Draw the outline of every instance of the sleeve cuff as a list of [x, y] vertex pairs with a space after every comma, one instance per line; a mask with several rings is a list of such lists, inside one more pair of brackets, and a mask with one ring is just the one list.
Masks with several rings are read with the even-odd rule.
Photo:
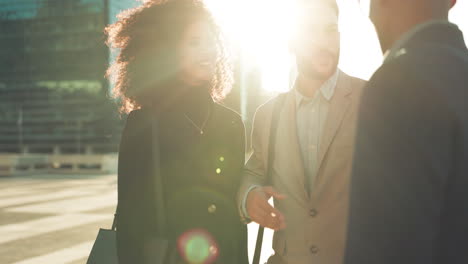
[[247, 199], [249, 192], [258, 187], [262, 187], [259, 185], [253, 185], [249, 187], [245, 193], [243, 199], [242, 198], [241, 209], [244, 219], [249, 219], [250, 222], [250, 217], [247, 211], [246, 206]]

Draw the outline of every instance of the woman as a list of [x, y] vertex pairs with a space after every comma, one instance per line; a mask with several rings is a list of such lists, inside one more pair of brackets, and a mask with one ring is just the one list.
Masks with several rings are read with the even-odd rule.
[[[177, 243], [179, 263], [247, 263], [247, 245], [246, 228], [238, 217], [235, 198], [244, 161], [244, 126], [238, 114], [216, 103], [225, 95], [231, 83], [231, 74], [218, 30], [209, 12], [199, 1], [189, 0], [147, 1], [139, 7], [127, 11], [119, 15], [119, 20], [107, 28], [108, 44], [119, 51], [118, 57], [108, 72], [115, 83], [114, 93], [122, 103], [122, 111], [130, 113], [123, 131], [119, 154], [118, 187], [117, 246], [120, 264], [144, 263], [154, 237], [165, 236], [173, 245]], [[152, 145], [152, 121], [158, 119], [158, 132], [160, 151], [160, 169], [162, 177], [167, 225], [165, 234], [156, 234], [156, 196], [154, 182], [154, 163]]]

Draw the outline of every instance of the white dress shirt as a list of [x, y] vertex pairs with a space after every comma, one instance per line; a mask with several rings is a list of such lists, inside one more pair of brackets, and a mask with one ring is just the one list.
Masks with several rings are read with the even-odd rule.
[[339, 72], [338, 69], [319, 89], [312, 98], [302, 95], [297, 88], [295, 88], [296, 100], [296, 119], [297, 135], [304, 167], [305, 176], [306, 190], [309, 194], [313, 189], [313, 185], [318, 169], [318, 154], [323, 131], [328, 114], [330, 101], [334, 94]]

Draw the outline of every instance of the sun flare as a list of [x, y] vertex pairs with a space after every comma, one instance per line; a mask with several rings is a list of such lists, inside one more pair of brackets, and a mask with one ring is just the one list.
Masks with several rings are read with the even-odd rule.
[[293, 64], [292, 56], [288, 53], [288, 41], [292, 27], [292, 23], [295, 12], [295, 6], [294, 1], [282, 1], [260, 0], [255, 1], [241, 0], [234, 1], [218, 0], [207, 0], [206, 2], [223, 28], [233, 46], [239, 49], [241, 63], [247, 70], [255, 68], [259, 70], [261, 74], [262, 86], [265, 91], [270, 91], [275, 92], [288, 90], [290, 83], [290, 75]]
[[[269, 93], [283, 92], [289, 90], [295, 78], [295, 59], [289, 51], [289, 39], [293, 30], [294, 20], [299, 6], [296, 1], [284, 1], [258, 0], [254, 1], [244, 0], [231, 1], [223, 0], [205, 0], [206, 4], [213, 12], [234, 47], [238, 48], [243, 71], [248, 71], [253, 68], [258, 69], [261, 75], [261, 85], [264, 92]], [[342, 43], [341, 52], [340, 68], [350, 74], [361, 78], [368, 79], [376, 68], [380, 65], [381, 55], [373, 27], [356, 1], [350, 1], [338, 0], [341, 10], [340, 27]]]

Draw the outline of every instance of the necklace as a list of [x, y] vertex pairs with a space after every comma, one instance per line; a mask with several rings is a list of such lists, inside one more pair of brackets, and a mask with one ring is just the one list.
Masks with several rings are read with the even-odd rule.
[[204, 133], [204, 129], [208, 121], [211, 114], [211, 109], [210, 109], [200, 128], [188, 115], [184, 113], [185, 118], [198, 130], [201, 135], [205, 134]]

